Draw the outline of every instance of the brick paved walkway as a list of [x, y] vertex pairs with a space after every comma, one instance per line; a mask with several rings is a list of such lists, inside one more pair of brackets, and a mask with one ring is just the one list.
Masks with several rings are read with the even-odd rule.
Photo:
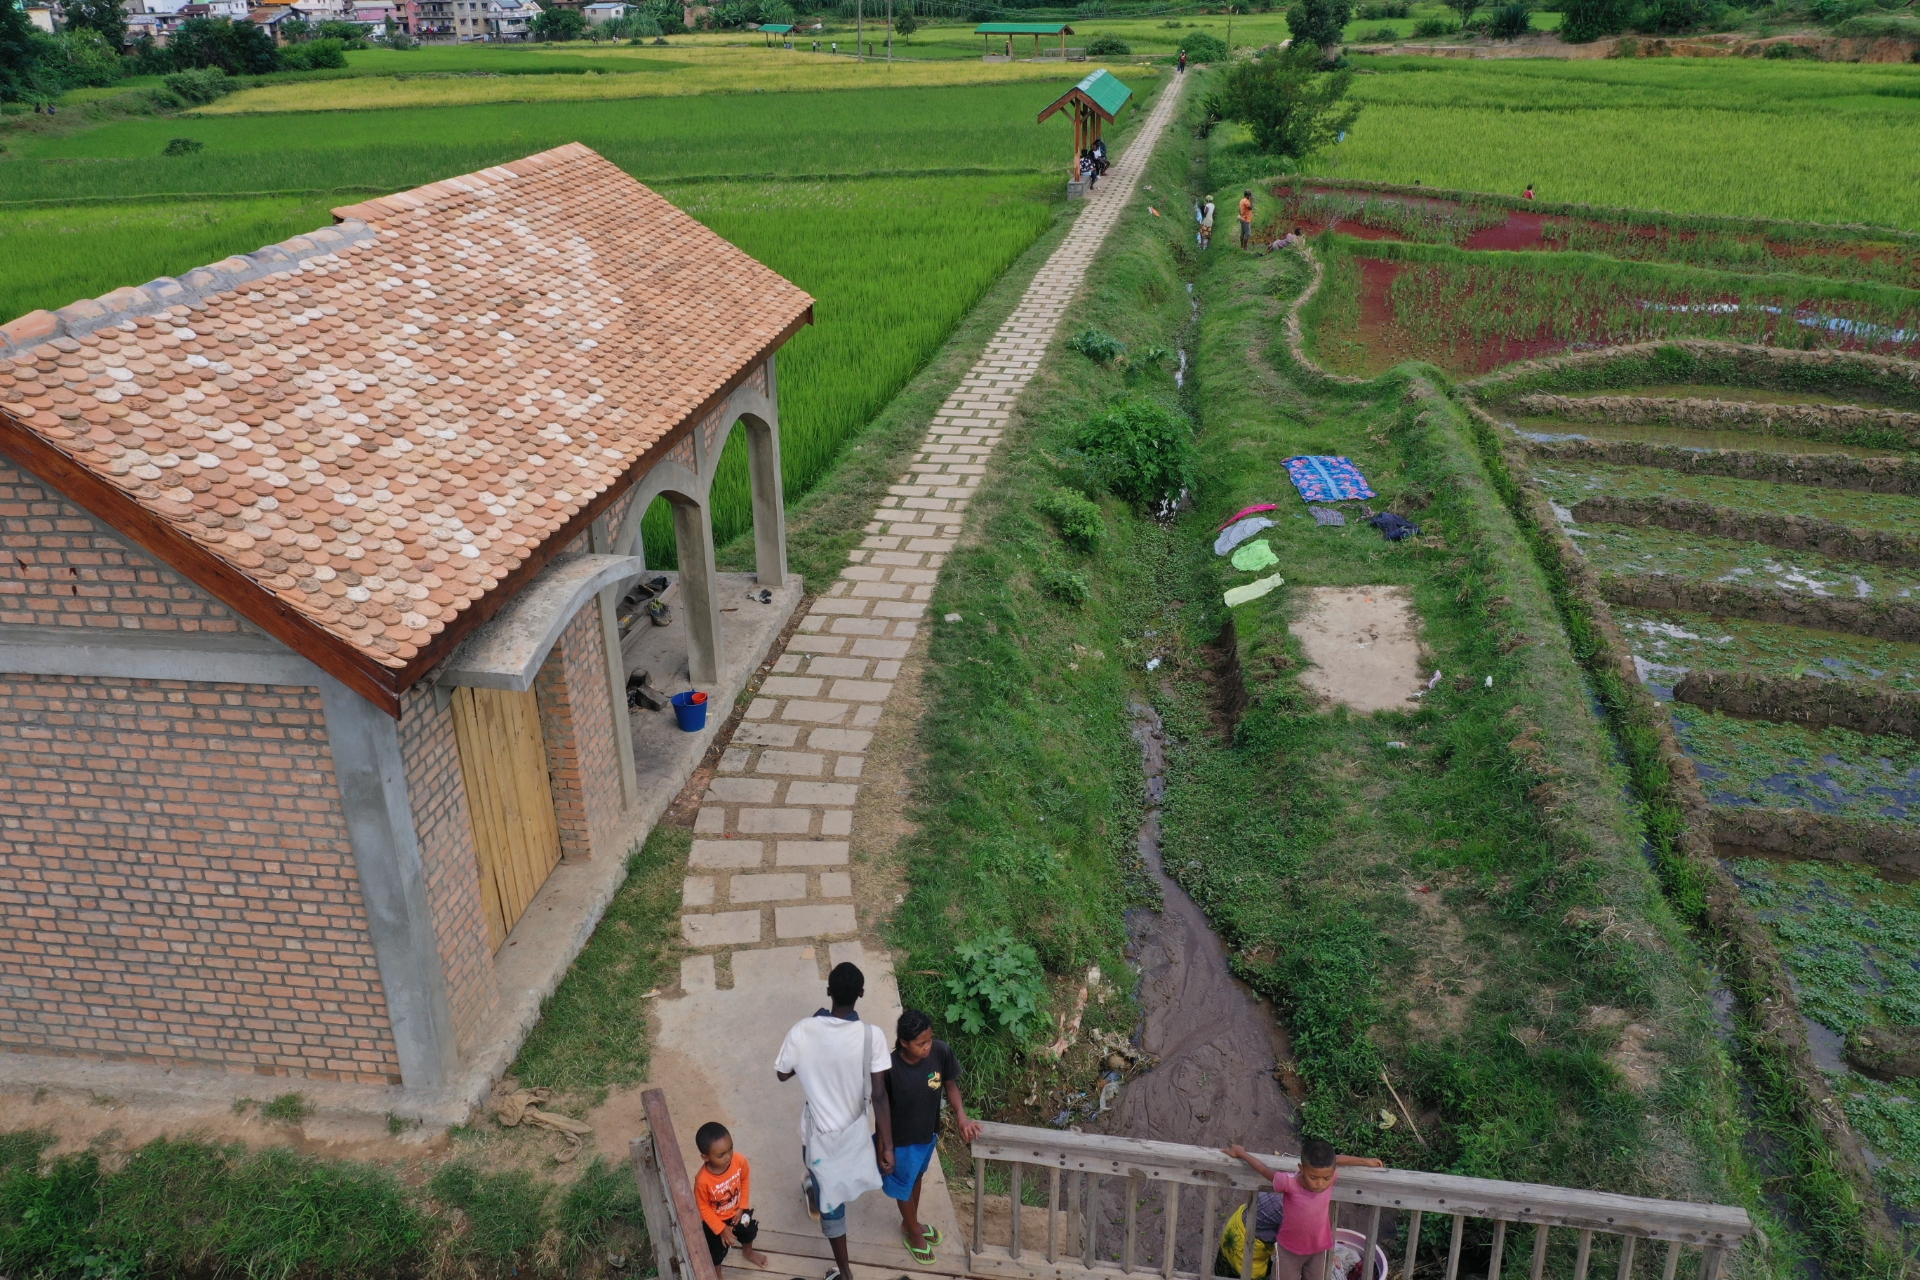
[[732, 739], [698, 816], [681, 922], [685, 943], [703, 951], [683, 961], [683, 988], [690, 994], [714, 989], [714, 954], [720, 951], [853, 936], [857, 928], [848, 850], [864, 755], [930, 600], [940, 568], [957, 540], [969, 503], [1006, 428], [1013, 404], [1034, 375], [1085, 272], [1136, 187], [1145, 163], [1174, 110], [1183, 81], [1174, 79], [981, 356], [938, 412], [908, 474], [891, 488], [839, 578], [803, 619]]

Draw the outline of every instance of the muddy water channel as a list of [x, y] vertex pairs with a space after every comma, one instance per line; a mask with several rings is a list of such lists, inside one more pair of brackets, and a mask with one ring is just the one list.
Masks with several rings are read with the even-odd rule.
[[[1161, 802], [1165, 785], [1165, 734], [1156, 711], [1134, 703], [1134, 737], [1141, 745], [1149, 806], [1138, 833], [1138, 849], [1163, 898], [1162, 909], [1129, 912], [1130, 955], [1140, 977], [1137, 997], [1144, 1017], [1134, 1040], [1149, 1068], [1125, 1081], [1094, 1128], [1113, 1135], [1215, 1147], [1238, 1141], [1255, 1152], [1296, 1152], [1295, 1108], [1276, 1078], [1276, 1066], [1289, 1060], [1289, 1048], [1270, 1007], [1231, 974], [1228, 952], [1197, 905], [1165, 871], [1161, 853]], [[1164, 1255], [1162, 1187], [1146, 1186], [1138, 1210], [1138, 1258], [1153, 1270]], [[1103, 1190], [1097, 1242], [1101, 1255], [1117, 1259], [1123, 1243], [1127, 1188], [1115, 1178]], [[1201, 1266], [1197, 1219], [1188, 1203], [1177, 1243], [1176, 1267], [1189, 1270]]]

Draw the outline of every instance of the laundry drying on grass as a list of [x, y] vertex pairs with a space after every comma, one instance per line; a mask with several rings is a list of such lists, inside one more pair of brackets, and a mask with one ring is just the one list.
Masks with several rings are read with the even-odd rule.
[[1220, 532], [1213, 545], [1215, 554], [1221, 556], [1227, 555], [1237, 547], [1263, 530], [1275, 527], [1275, 522], [1264, 517], [1254, 516], [1231, 523]]
[[1247, 543], [1234, 552], [1230, 562], [1235, 569], [1252, 572], [1267, 568], [1277, 563], [1279, 559], [1265, 539]]
[[1230, 608], [1264, 596], [1283, 584], [1284, 580], [1282, 576], [1276, 574], [1226, 591], [1223, 596], [1224, 603]]
[[1306, 503], [1319, 503], [1369, 499], [1376, 496], [1363, 475], [1348, 458], [1341, 456], [1308, 455], [1289, 458], [1284, 464], [1293, 483]]

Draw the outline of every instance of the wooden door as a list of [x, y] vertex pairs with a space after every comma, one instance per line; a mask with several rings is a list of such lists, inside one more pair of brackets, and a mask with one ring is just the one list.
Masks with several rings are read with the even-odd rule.
[[535, 693], [457, 686], [451, 702], [470, 815], [478, 853], [481, 885], [493, 949], [497, 951], [562, 855]]

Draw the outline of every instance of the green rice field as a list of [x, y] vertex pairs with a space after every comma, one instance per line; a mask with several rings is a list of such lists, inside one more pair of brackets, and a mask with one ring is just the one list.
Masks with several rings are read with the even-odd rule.
[[1314, 174], [1517, 195], [1531, 182], [1540, 198], [1689, 213], [1711, 213], [1920, 228], [1920, 111], [1920, 66], [1767, 62], [1749, 59], [1642, 59], [1631, 62], [1524, 60], [1470, 61], [1397, 57], [1356, 58], [1365, 71], [1354, 93], [1368, 105], [1348, 139], [1311, 165]]

